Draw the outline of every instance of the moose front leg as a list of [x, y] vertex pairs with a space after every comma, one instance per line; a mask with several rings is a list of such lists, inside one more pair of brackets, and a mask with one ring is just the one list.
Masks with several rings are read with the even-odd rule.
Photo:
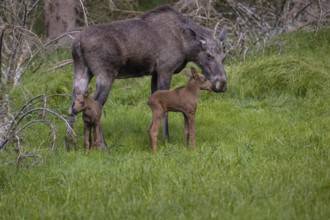
[[75, 136], [72, 130], [74, 125], [76, 121], [76, 117], [73, 113], [73, 109], [74, 101], [76, 97], [79, 92], [85, 91], [92, 77], [92, 76], [91, 72], [87, 69], [83, 62], [76, 57], [75, 56], [74, 63], [74, 76], [72, 92], [72, 100], [68, 113], [68, 118], [69, 126], [71, 127], [67, 127], [67, 130], [65, 140], [65, 147], [67, 150], [76, 149], [76, 145], [77, 141]]
[[[96, 91], [94, 95], [94, 99], [99, 102], [99, 104], [103, 107], [109, 95], [112, 84], [115, 79], [116, 74], [112, 77], [106, 76], [108, 75], [102, 74], [104, 75], [98, 75], [96, 78]], [[102, 149], [105, 149], [107, 146], [103, 133], [102, 127], [100, 124], [99, 129], [99, 133], [102, 144]]]
[[[167, 90], [170, 88], [170, 84], [172, 75], [170, 74], [158, 74], [157, 81], [157, 86], [158, 90]], [[168, 113], [166, 112], [163, 116], [162, 120], [163, 134], [164, 140], [167, 141], [169, 140], [169, 136], [168, 121]]]

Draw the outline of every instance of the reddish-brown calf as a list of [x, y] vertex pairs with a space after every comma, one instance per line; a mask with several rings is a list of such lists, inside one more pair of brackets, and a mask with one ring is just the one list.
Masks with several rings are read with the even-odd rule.
[[148, 104], [152, 111], [152, 122], [148, 130], [149, 135], [151, 143], [151, 147], [153, 152], [157, 152], [157, 137], [159, 132], [159, 128], [161, 120], [164, 114], [169, 111], [182, 112], [184, 117], [185, 140], [184, 145], [186, 149], [188, 147], [189, 137], [193, 148], [195, 147], [195, 113], [197, 106], [197, 102], [200, 89], [205, 90], [212, 90], [212, 84], [210, 80], [206, 79], [204, 75], [198, 74], [192, 66], [191, 70], [191, 74], [186, 73], [191, 77], [186, 86], [177, 88], [172, 90], [159, 90], [153, 93], [148, 100]]
[[[84, 123], [84, 146], [86, 150], [91, 148], [91, 147], [99, 149], [101, 148], [101, 120], [102, 108], [100, 104], [96, 101], [88, 97], [92, 91], [91, 87], [84, 92], [82, 94], [79, 90], [74, 101], [73, 110], [73, 112], [75, 115], [81, 112], [83, 112], [82, 116]], [[92, 139], [92, 135], [91, 133], [93, 129], [94, 139], [93, 141]]]

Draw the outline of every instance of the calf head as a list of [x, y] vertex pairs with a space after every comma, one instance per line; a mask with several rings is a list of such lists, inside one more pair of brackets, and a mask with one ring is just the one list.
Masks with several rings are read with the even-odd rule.
[[85, 110], [86, 108], [86, 101], [89, 97], [92, 91], [92, 88], [88, 88], [86, 91], [82, 92], [79, 90], [77, 91], [75, 99], [73, 104], [73, 108], [72, 110], [75, 115]]
[[199, 89], [211, 91], [213, 90], [213, 86], [211, 81], [207, 79], [204, 75], [197, 73], [196, 69], [193, 67], [191, 67], [191, 71], [189, 72], [188, 70], [186, 73], [191, 79], [195, 80], [196, 83], [199, 88]]

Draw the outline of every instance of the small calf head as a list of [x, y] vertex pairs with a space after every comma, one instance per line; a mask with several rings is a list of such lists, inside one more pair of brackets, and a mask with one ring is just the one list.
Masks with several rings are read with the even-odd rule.
[[212, 91], [212, 82], [205, 77], [204, 75], [197, 73], [196, 69], [193, 67], [191, 67], [191, 71], [190, 72], [188, 71], [185, 72], [186, 74], [187, 75], [196, 82], [199, 89], [205, 90]]
[[73, 114], [75, 114], [75, 115], [85, 110], [86, 108], [86, 101], [89, 97], [92, 91], [92, 88], [88, 88], [87, 90], [82, 93], [82, 92], [78, 90], [76, 94], [75, 100], [74, 101], [73, 110]]

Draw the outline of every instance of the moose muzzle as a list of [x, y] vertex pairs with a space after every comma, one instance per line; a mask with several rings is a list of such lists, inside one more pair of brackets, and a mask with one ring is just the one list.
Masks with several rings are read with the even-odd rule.
[[213, 84], [212, 89], [215, 92], [225, 92], [227, 88], [227, 83], [225, 78], [224, 77], [220, 77], [222, 78], [219, 78], [215, 80], [214, 80], [212, 84]]

